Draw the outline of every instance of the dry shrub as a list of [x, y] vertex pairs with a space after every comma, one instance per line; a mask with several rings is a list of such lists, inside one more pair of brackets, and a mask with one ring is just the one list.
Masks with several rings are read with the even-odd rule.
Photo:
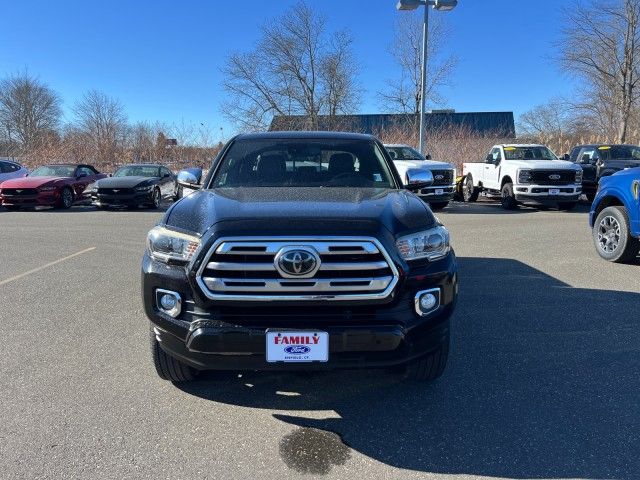
[[[491, 147], [496, 144], [513, 142], [513, 139], [507, 139], [501, 138], [496, 135], [486, 134], [482, 135], [465, 126], [451, 126], [426, 132], [426, 149], [433, 159], [451, 163], [456, 166], [458, 171], [462, 172], [462, 162], [483, 162]], [[384, 143], [398, 143], [416, 146], [418, 142], [416, 129], [411, 125], [402, 126], [398, 125], [393, 127], [381, 130], [375, 133]]]

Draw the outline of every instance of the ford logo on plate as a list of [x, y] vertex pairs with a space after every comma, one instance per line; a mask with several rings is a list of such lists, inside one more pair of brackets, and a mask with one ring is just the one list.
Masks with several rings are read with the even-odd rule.
[[305, 354], [310, 352], [310, 348], [308, 346], [300, 345], [295, 345], [293, 346], [289, 346], [284, 349], [286, 353], [290, 354], [299, 355]]

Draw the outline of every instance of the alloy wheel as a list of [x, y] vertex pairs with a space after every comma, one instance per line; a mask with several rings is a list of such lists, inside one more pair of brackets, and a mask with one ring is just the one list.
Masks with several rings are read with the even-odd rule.
[[605, 253], [613, 253], [618, 248], [620, 241], [620, 235], [621, 231], [619, 222], [612, 216], [605, 216], [600, 222], [598, 230], [598, 245]]

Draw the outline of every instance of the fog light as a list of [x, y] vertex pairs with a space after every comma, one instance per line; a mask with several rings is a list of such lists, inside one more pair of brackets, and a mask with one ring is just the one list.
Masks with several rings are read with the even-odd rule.
[[440, 289], [431, 289], [429, 290], [421, 291], [416, 293], [414, 302], [415, 310], [418, 315], [424, 316], [432, 312], [437, 309], [440, 305]]
[[159, 309], [165, 313], [175, 318], [180, 314], [181, 310], [181, 299], [180, 295], [176, 292], [160, 289], [156, 289], [156, 303]]

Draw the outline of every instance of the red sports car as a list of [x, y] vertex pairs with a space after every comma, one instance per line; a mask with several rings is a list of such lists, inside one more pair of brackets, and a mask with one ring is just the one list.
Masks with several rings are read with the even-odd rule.
[[10, 210], [18, 209], [22, 207], [49, 206], [66, 209], [71, 207], [74, 203], [90, 199], [89, 194], [84, 192], [89, 184], [108, 176], [98, 172], [93, 166], [82, 164], [58, 164], [39, 167], [26, 177], [8, 180], [0, 183], [0, 204]]

